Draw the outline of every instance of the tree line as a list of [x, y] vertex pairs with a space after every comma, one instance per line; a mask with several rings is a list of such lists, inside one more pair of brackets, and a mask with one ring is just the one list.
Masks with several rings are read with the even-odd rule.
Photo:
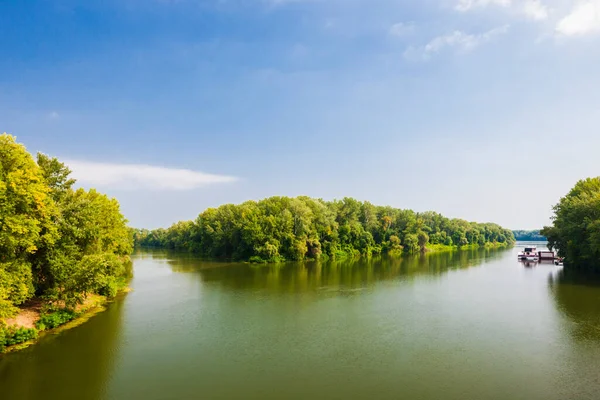
[[570, 268], [600, 271], [600, 176], [579, 181], [554, 207], [553, 225], [544, 228], [541, 234], [547, 237], [549, 248], [558, 250], [558, 255], [565, 258], [565, 265]]
[[131, 272], [129, 255], [133, 248], [132, 233], [127, 226], [127, 222], [120, 211], [118, 202], [94, 190], [74, 189], [75, 180], [70, 177], [71, 171], [57, 159], [40, 153], [34, 158], [12, 135], [0, 134], [0, 321], [16, 314], [18, 306], [35, 297], [51, 308], [73, 309], [84, 301], [88, 294], [114, 296], [120, 287], [124, 285]]
[[548, 239], [540, 233], [540, 230], [514, 230], [513, 233], [515, 240], [520, 241], [545, 241]]
[[272, 262], [326, 258], [339, 258], [386, 253], [417, 253], [423, 251], [459, 247], [498, 246], [511, 246], [515, 240], [512, 232], [492, 223], [478, 223], [457, 219], [449, 219], [436, 212], [421, 213], [384, 206], [379, 206], [349, 198], [331, 201], [300, 196], [295, 198], [283, 197], [272, 197], [259, 201], [250, 201], [237, 205], [230, 204], [208, 209], [200, 214], [196, 220], [179, 222], [166, 229], [148, 230], [144, 229], [136, 230], [133, 236], [137, 246], [187, 250], [211, 258], [221, 258], [257, 262]]

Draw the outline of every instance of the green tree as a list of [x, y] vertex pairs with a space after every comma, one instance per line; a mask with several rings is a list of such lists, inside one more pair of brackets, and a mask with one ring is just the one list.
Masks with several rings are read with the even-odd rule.
[[0, 136], [0, 318], [14, 314], [16, 306], [34, 295], [33, 281], [29, 257], [43, 245], [50, 245], [54, 242], [56, 232], [51, 221], [55, 208], [41, 171], [24, 146], [17, 144], [15, 138], [5, 133]]
[[[0, 320], [14, 314], [16, 307], [34, 295], [47, 299], [56, 305], [72, 307], [84, 300], [87, 294], [94, 293], [112, 296], [124, 284], [131, 271], [129, 256], [132, 250], [133, 231], [127, 227], [127, 222], [120, 212], [118, 202], [94, 190], [72, 189], [75, 182], [70, 176], [71, 171], [60, 161], [39, 153], [36, 161], [11, 135], [3, 134], [0, 138]], [[182, 231], [188, 232], [187, 225]]]
[[600, 177], [580, 180], [565, 197], [561, 198], [558, 204], [554, 206], [553, 225], [542, 230], [541, 234], [547, 237], [550, 248], [557, 249], [559, 256], [566, 257], [567, 265], [577, 268], [600, 270]]

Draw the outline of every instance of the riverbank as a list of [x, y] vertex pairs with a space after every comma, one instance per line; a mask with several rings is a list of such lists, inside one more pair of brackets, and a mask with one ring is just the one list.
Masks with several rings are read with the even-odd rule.
[[483, 245], [473, 244], [462, 246], [458, 246], [450, 245], [452, 246], [438, 244], [434, 245], [428, 245], [426, 249], [426, 253], [433, 253], [450, 251], [467, 250], [475, 250], [483, 248], [486, 249], [499, 249], [512, 247], [515, 245], [511, 243], [488, 242]]
[[199, 260], [207, 262], [226, 263], [240, 263], [260, 265], [265, 265], [282, 264], [290, 262], [312, 262], [341, 261], [364, 258], [369, 259], [373, 257], [386, 256], [397, 258], [422, 254], [431, 254], [458, 251], [469, 251], [481, 249], [502, 249], [514, 247], [515, 243], [499, 242], [488, 242], [483, 245], [472, 244], [461, 246], [437, 244], [428, 244], [424, 250], [419, 250], [415, 253], [406, 252], [402, 247], [381, 252], [373, 252], [369, 254], [362, 254], [356, 250], [338, 251], [333, 255], [322, 254], [317, 258], [306, 258], [300, 261], [296, 260], [291, 260], [280, 257], [269, 259], [263, 259], [259, 257], [252, 257], [246, 260], [242, 259], [211, 257], [204, 257], [195, 252], [184, 249], [171, 249], [152, 246], [138, 246], [135, 251], [158, 251], [176, 254], [186, 254]]
[[117, 297], [110, 297], [93, 294], [87, 296], [86, 300], [73, 311], [68, 311], [64, 309], [60, 309], [50, 312], [43, 312], [43, 302], [37, 299], [33, 299], [21, 307], [19, 313], [15, 316], [0, 322], [0, 355], [24, 349], [36, 343], [47, 334], [55, 334], [78, 326], [86, 322], [95, 315], [106, 310], [106, 306], [116, 298], [130, 291], [130, 287], [119, 290]]

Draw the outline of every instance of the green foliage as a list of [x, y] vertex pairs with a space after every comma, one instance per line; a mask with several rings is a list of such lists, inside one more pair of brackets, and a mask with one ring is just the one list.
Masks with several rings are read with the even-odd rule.
[[15, 314], [18, 306], [35, 295], [71, 308], [82, 302], [87, 294], [92, 293], [114, 296], [131, 272], [129, 256], [133, 248], [133, 235], [119, 209], [118, 202], [94, 190], [72, 189], [75, 181], [69, 177], [71, 171], [56, 159], [39, 153], [36, 161], [11, 135], [3, 134], [0, 138], [0, 321]]
[[61, 309], [56, 311], [48, 313], [42, 313], [39, 320], [36, 324], [36, 328], [41, 331], [56, 328], [76, 318], [78, 315], [77, 313], [71, 310], [65, 309]]
[[35, 294], [29, 260], [30, 256], [36, 252], [40, 246], [52, 244], [55, 238], [55, 229], [52, 223], [52, 218], [55, 213], [55, 207], [40, 170], [31, 156], [22, 145], [16, 143], [15, 138], [4, 133], [0, 137], [0, 319], [13, 315], [16, 311], [16, 307]]
[[553, 226], [544, 228], [540, 233], [547, 237], [549, 247], [557, 250], [560, 257], [565, 257], [568, 267], [600, 271], [600, 177], [580, 180], [565, 197], [561, 198], [558, 204], [554, 206]]
[[545, 236], [541, 235], [540, 230], [514, 230], [513, 233], [517, 241], [546, 241], [547, 239]]
[[433, 248], [457, 246], [483, 246], [491, 242], [494, 246], [507, 246], [514, 243], [513, 233], [495, 224], [479, 224], [457, 219], [449, 219], [433, 212], [422, 213], [379, 206], [349, 198], [329, 202], [302, 196], [297, 198], [273, 197], [256, 202], [251, 201], [238, 205], [225, 205], [203, 211], [195, 221], [179, 222], [167, 229], [133, 231], [136, 245], [193, 251], [210, 258], [223, 258], [256, 262], [275, 262], [285, 260], [300, 260], [329, 258], [336, 259], [377, 254], [384, 252], [394, 254], [405, 253], [416, 253]]
[[28, 328], [8, 327], [0, 325], [0, 353], [5, 351], [6, 347], [15, 345], [23, 343], [38, 338], [38, 331], [32, 328]]
[[72, 187], [76, 182], [74, 179], [68, 178], [72, 171], [62, 163], [60, 163], [58, 159], [50, 157], [41, 153], [37, 153], [37, 163], [47, 184], [51, 190], [51, 194], [55, 200], [59, 200], [70, 191]]

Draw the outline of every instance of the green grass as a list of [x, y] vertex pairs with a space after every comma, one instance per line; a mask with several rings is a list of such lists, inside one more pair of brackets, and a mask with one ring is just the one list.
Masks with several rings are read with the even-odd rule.
[[34, 328], [10, 327], [0, 327], [0, 353], [2, 353], [9, 347], [14, 346], [36, 339], [38, 336], [38, 330]]

